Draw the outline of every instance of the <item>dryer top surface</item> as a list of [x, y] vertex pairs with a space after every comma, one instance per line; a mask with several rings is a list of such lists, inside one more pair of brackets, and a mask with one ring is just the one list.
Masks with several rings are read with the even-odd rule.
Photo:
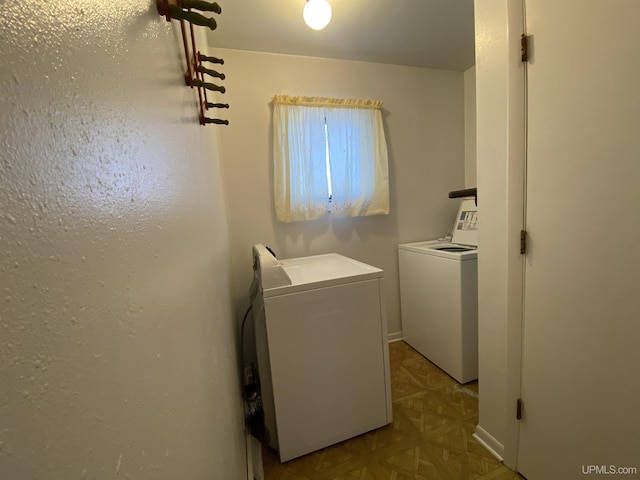
[[306, 290], [383, 277], [383, 270], [336, 253], [325, 254], [288, 259], [278, 260], [261, 245], [254, 247], [254, 264], [265, 297], [296, 292]]

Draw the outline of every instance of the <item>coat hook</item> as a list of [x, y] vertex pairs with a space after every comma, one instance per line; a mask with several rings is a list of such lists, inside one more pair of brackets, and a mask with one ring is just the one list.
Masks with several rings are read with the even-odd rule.
[[204, 16], [195, 12], [186, 11], [176, 5], [170, 4], [169, 7], [169, 16], [172, 18], [185, 20], [193, 24], [207, 27], [214, 31], [217, 27], [216, 19], [210, 18], [204, 17]]
[[204, 55], [199, 52], [196, 45], [196, 36], [194, 32], [194, 24], [207, 27], [213, 30], [218, 27], [215, 19], [205, 17], [191, 9], [220, 14], [221, 9], [218, 3], [204, 0], [156, 0], [158, 12], [169, 22], [173, 19], [179, 20], [182, 36], [186, 64], [185, 81], [187, 85], [197, 88], [199, 103], [199, 121], [200, 125], [213, 124], [229, 125], [228, 120], [216, 119], [205, 117], [205, 110], [211, 108], [229, 108], [229, 104], [209, 102], [207, 98], [207, 90], [225, 93], [226, 87], [204, 82], [204, 74], [224, 80], [226, 75], [217, 71], [205, 67], [200, 63], [205, 61], [217, 64], [224, 64], [224, 60]]
[[207, 108], [223, 108], [227, 109], [229, 108], [229, 104], [219, 103], [213, 103], [207, 102], [206, 105]]
[[200, 61], [207, 61], [209, 62], [223, 65], [224, 64], [224, 60], [219, 58], [208, 56], [205, 55], [199, 52], [198, 52], [197, 56]]
[[201, 117], [200, 122], [202, 124], [216, 124], [229, 125], [229, 121], [227, 120], [218, 119], [214, 119], [206, 117]]
[[219, 78], [223, 80], [225, 79], [225, 75], [216, 71], [208, 69], [200, 65], [196, 66], [196, 71], [207, 74], [211, 76]]
[[198, 79], [193, 79], [192, 82], [192, 86], [194, 86], [207, 89], [207, 90], [216, 91], [223, 93], [227, 92], [224, 86], [219, 86], [211, 83], [207, 83], [202, 81]]
[[186, 8], [195, 9], [203, 11], [211, 11], [217, 14], [221, 14], [221, 7], [216, 2], [210, 3], [203, 0], [179, 0], [179, 3], [182, 8]]
[[177, 2], [180, 0], [156, 0], [158, 12], [165, 17], [167, 21], [174, 19], [185, 20], [193, 24], [207, 27], [214, 31], [217, 27], [215, 19], [205, 17], [199, 13], [183, 10]]

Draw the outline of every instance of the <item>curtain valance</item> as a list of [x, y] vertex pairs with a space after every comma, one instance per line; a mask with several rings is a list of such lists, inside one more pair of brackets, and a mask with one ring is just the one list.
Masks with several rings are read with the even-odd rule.
[[272, 101], [274, 105], [287, 105], [298, 106], [321, 107], [329, 108], [333, 107], [344, 108], [374, 109], [378, 110], [381, 109], [383, 102], [379, 100], [340, 99], [321, 97], [293, 96], [284, 95], [277, 95], [273, 97]]

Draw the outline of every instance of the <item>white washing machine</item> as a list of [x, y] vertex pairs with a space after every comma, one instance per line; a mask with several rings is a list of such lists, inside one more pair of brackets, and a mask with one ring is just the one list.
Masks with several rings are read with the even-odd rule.
[[279, 260], [261, 244], [253, 246], [254, 284], [252, 303], [256, 334], [256, 347], [267, 443], [278, 451], [283, 462], [386, 425], [392, 421], [390, 378], [386, 316], [382, 293], [383, 270], [337, 254], [329, 254], [283, 260]]
[[398, 246], [403, 339], [428, 359], [462, 384], [478, 378], [478, 337], [477, 239], [478, 211], [475, 199], [464, 199], [461, 203], [455, 223], [451, 241], [436, 240], [402, 244]]

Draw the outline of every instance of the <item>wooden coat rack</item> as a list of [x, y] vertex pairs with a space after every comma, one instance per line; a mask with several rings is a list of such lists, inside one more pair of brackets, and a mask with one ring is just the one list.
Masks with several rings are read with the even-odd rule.
[[207, 117], [206, 112], [211, 109], [228, 109], [229, 105], [225, 103], [212, 103], [208, 101], [207, 91], [214, 91], [224, 94], [226, 90], [224, 86], [219, 85], [205, 81], [205, 75], [221, 80], [225, 80], [225, 75], [203, 65], [203, 63], [224, 65], [224, 59], [204, 55], [197, 49], [194, 31], [194, 25], [204, 26], [214, 30], [218, 27], [215, 18], [207, 17], [195, 11], [212, 12], [216, 14], [221, 14], [221, 7], [215, 2], [210, 2], [203, 0], [157, 0], [157, 6], [159, 14], [165, 17], [169, 22], [173, 19], [179, 20], [181, 28], [186, 64], [185, 83], [192, 88], [196, 88], [198, 92], [199, 106], [199, 121], [201, 125], [212, 124], [229, 125], [228, 120]]

